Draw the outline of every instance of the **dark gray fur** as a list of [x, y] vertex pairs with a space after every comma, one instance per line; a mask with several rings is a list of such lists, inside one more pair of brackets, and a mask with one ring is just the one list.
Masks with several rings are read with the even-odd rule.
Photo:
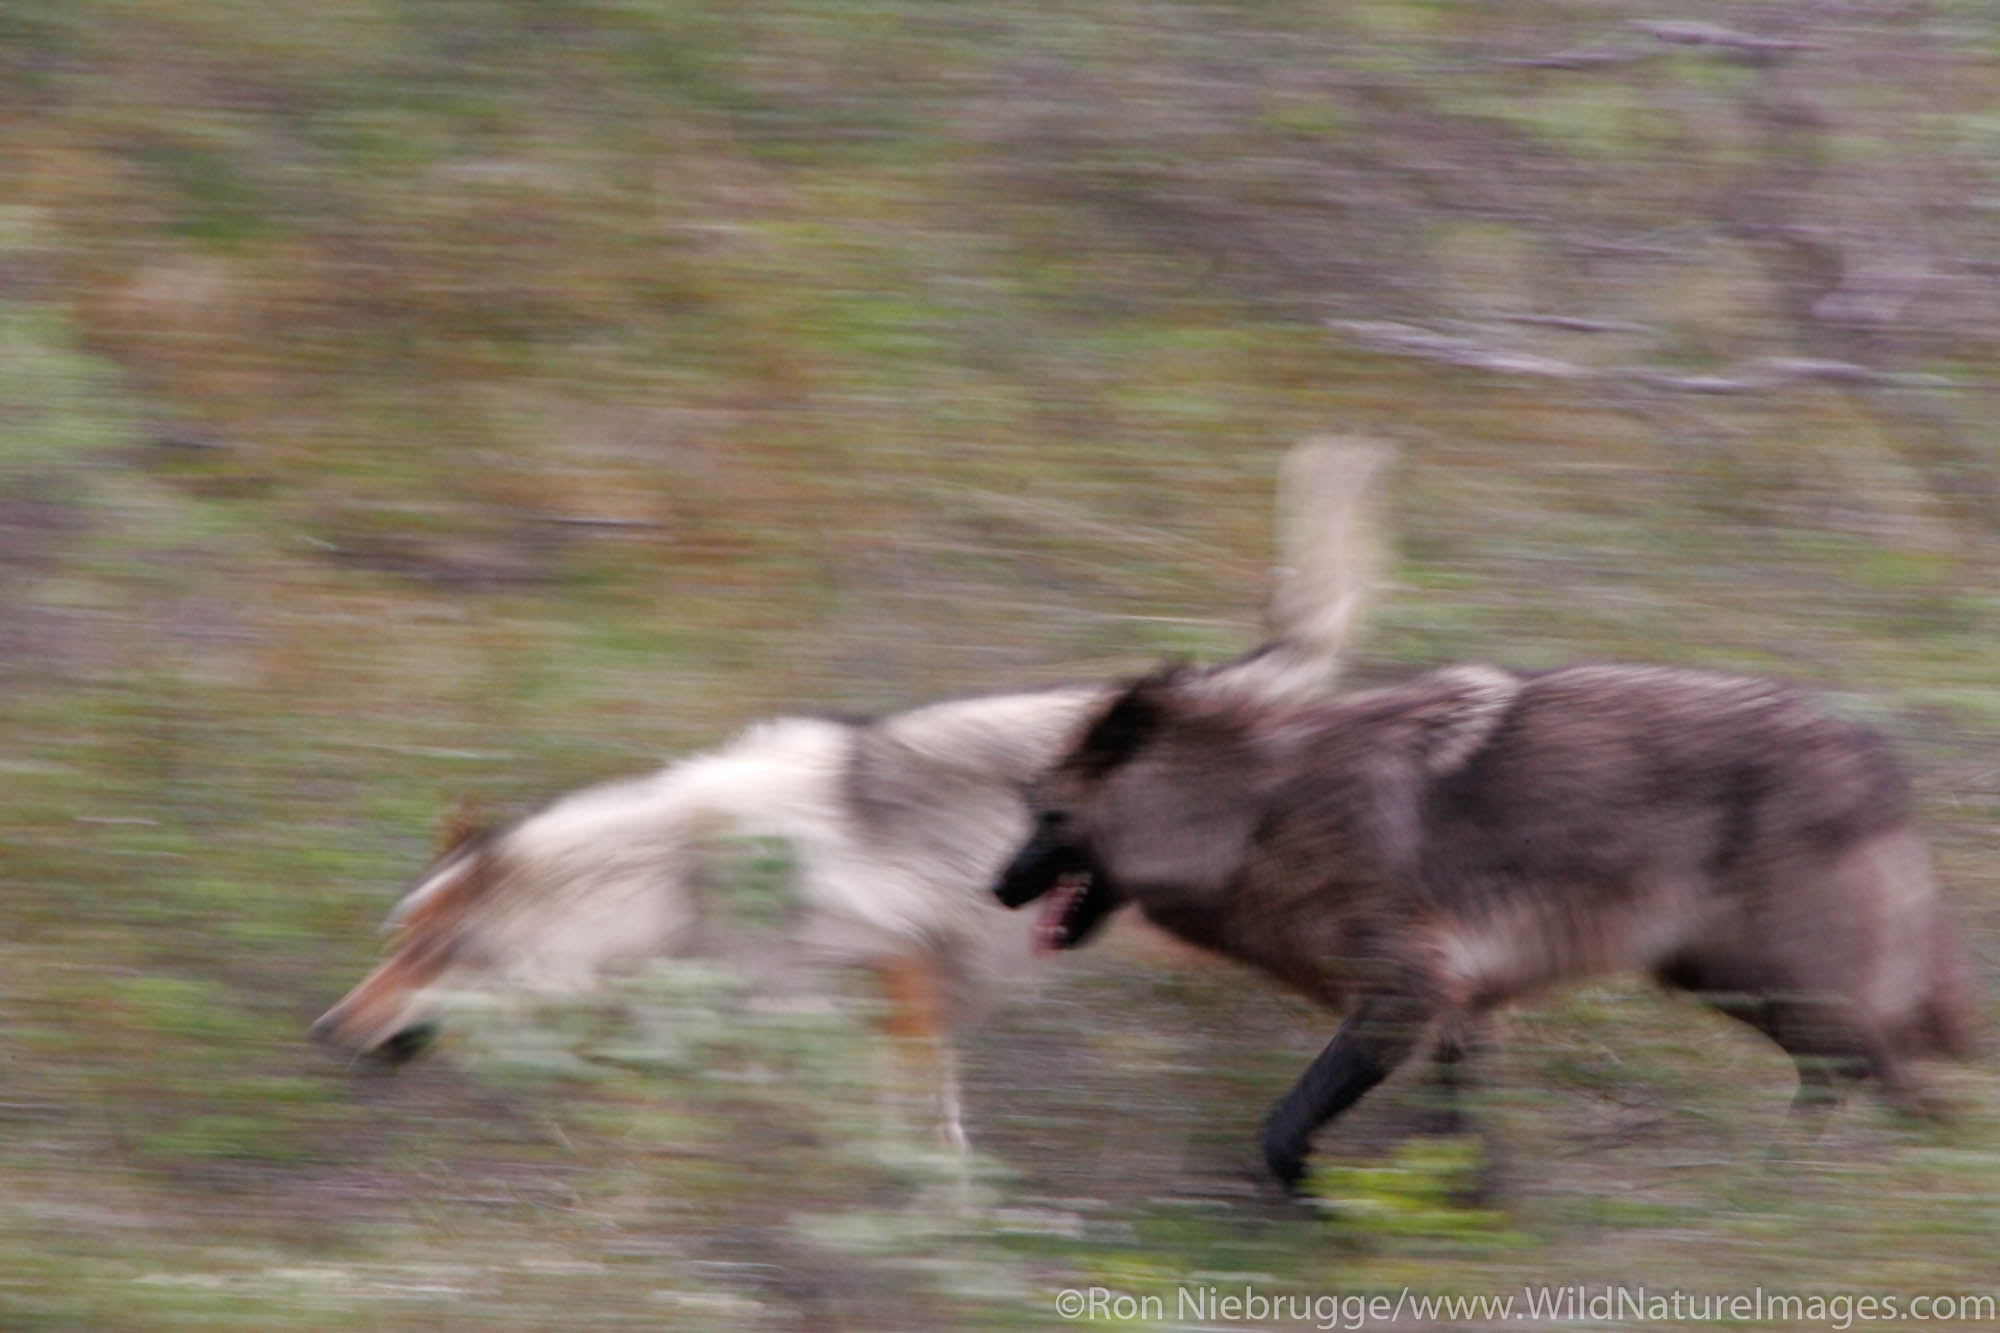
[[1967, 965], [1910, 822], [1908, 785], [1879, 736], [1770, 681], [1651, 667], [1577, 667], [1529, 675], [1456, 667], [1392, 688], [1288, 705], [1235, 696], [1195, 673], [1169, 673], [1138, 682], [1101, 712], [1039, 788], [1037, 830], [1001, 883], [1002, 899], [1016, 906], [1070, 875], [1090, 874], [1078, 919], [1100, 917], [1112, 898], [1134, 900], [1154, 923], [1190, 941], [1249, 963], [1350, 1014], [1333, 1042], [1270, 1116], [1263, 1145], [1272, 1170], [1290, 1184], [1301, 1175], [1309, 1136], [1430, 1038], [1463, 1032], [1490, 1009], [1548, 986], [1613, 971], [1639, 971], [1703, 997], [1769, 1036], [1798, 1060], [1802, 1101], [1830, 1099], [1840, 1078], [1873, 1074], [1898, 1105], [1918, 1105], [1906, 1058], [1967, 1051], [1974, 1004]]

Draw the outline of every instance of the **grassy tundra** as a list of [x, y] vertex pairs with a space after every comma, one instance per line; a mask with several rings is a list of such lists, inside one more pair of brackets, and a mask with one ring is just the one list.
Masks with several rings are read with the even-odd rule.
[[[843, 1], [72, 3], [0, 6], [0, 1009], [0, 1327], [18, 1329], [570, 1327], [1048, 1327], [1054, 1291], [1092, 1284], [1143, 1293], [1222, 1271], [1297, 1293], [1424, 1285], [1467, 1293], [1582, 1274], [1661, 1284], [1945, 1291], [1986, 1281], [2000, 1188], [1996, 1103], [1977, 1070], [1942, 1088], [1966, 1107], [1952, 1128], [1912, 1129], [1857, 1103], [1808, 1144], [1783, 1127], [1791, 1064], [1708, 1014], [1613, 985], [1516, 1013], [1479, 1107], [1499, 1155], [1399, 1141], [1416, 1089], [1393, 1079], [1342, 1121], [1340, 1153], [1318, 1163], [1339, 1227], [1262, 1212], [1241, 1108], [1274, 1097], [1325, 1036], [1290, 1000], [1136, 945], [1085, 955], [971, 1041], [962, 1066], [983, 1163], [970, 1211], [932, 1207], [948, 1171], [924, 1143], [883, 1137], [861, 1025], [841, 1013], [764, 1012], [727, 967], [664, 969], [619, 1004], [467, 1016], [436, 1058], [394, 1082], [359, 1080], [298, 1034], [374, 957], [371, 934], [445, 808], [472, 795], [501, 816], [799, 708], [861, 712], [1223, 655], [1253, 633], [1268, 552], [1268, 476], [1286, 444], [1333, 428], [1392, 437], [1407, 458], [1390, 494], [1397, 555], [1348, 677], [1361, 688], [1447, 661], [1651, 660], [1790, 678], [1897, 741], [1978, 971], [1990, 975], [1999, 888], [1994, 478], [1984, 370], [1993, 362], [1993, 16], [1978, 4], [1782, 18], [1731, 44], [1741, 6], [1693, 6], [1715, 29], [1656, 35], [1657, 5], [869, 5]], [[726, 875], [746, 926], [781, 916], [792, 870], [782, 847], [748, 844]], [[1496, 1176], [1502, 1215], [1453, 1207], [1456, 1175]]]

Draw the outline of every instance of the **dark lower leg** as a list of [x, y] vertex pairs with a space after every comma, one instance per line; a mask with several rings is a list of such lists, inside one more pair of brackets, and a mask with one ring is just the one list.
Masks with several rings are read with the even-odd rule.
[[1470, 1083], [1468, 1061], [1485, 1047], [1485, 1027], [1478, 1019], [1448, 1023], [1438, 1037], [1432, 1052], [1423, 1108], [1416, 1126], [1419, 1133], [1449, 1136], [1461, 1134], [1466, 1131], [1465, 1092]]
[[[1895, 1074], [1867, 1052], [1868, 1045], [1828, 1002], [1796, 993], [1690, 987], [1697, 996], [1717, 1011], [1758, 1030], [1793, 1057], [1800, 1082], [1791, 1105], [1792, 1112], [1816, 1132], [1826, 1113], [1841, 1104], [1852, 1085], [1872, 1072], [1881, 1073], [1886, 1088], [1895, 1083]], [[1689, 978], [1662, 974], [1661, 980], [1684, 987], [1690, 978], [1703, 975], [1691, 968]]]
[[1792, 1103], [1793, 1116], [1806, 1119], [1816, 1130], [1825, 1113], [1838, 1107], [1854, 1085], [1876, 1070], [1877, 1064], [1866, 1052], [1866, 1045], [1827, 1003], [1787, 996], [1765, 996], [1759, 1026], [1794, 1058], [1800, 1082]]
[[1262, 1130], [1262, 1146], [1268, 1168], [1288, 1189], [1295, 1188], [1305, 1172], [1306, 1157], [1313, 1130], [1349, 1107], [1403, 1062], [1421, 1037], [1427, 1015], [1415, 1001], [1396, 997], [1375, 997], [1362, 1002], [1323, 1051], [1268, 1115]]

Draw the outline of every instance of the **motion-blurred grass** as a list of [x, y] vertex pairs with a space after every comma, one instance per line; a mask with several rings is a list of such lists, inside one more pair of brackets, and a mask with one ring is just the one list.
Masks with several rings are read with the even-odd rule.
[[[0, 3], [0, 698], [0, 1328], [1049, 1327], [1061, 1286], [1163, 1291], [1220, 1274], [1282, 1290], [1491, 1291], [1523, 1280], [1954, 1291], [1989, 1282], [2000, 1106], [1983, 1071], [1955, 1077], [1956, 1126], [1915, 1130], [1859, 1104], [1811, 1143], [1784, 1126], [1785, 1062], [1685, 1008], [1614, 986], [1538, 1006], [1486, 1070], [1488, 1213], [1451, 1202], [1465, 1166], [1394, 1142], [1413, 1095], [1389, 1089], [1328, 1143], [1331, 1223], [1276, 1203], [1253, 1177], [1256, 1119], [1331, 1025], [1231, 971], [1113, 949], [1070, 960], [973, 1043], [970, 1177], [881, 1115], [872, 1046], [848, 1020], [757, 1015], [722, 973], [669, 969], [599, 1005], [543, 1014], [474, 1007], [440, 1055], [391, 1081], [361, 1077], [301, 1041], [305, 1024], [370, 964], [377, 919], [427, 856], [433, 821], [467, 795], [503, 811], [697, 747], [778, 708], [858, 710], [1230, 651], [1255, 637], [1276, 457], [1303, 434], [1369, 430], [1402, 447], [1389, 507], [1398, 560], [1351, 673], [1362, 682], [1444, 659], [1652, 658], [1789, 675], [1898, 736], [1988, 979], [2000, 905], [1992, 428], [1955, 398], [1811, 386], [1691, 404], [1363, 354], [1320, 327], [1322, 317], [1473, 315], [1580, 299], [1656, 326], [1655, 360], [1702, 370], [1794, 346], [1753, 244], [1720, 241], [1701, 264], [1556, 265], [1527, 217], [1452, 205], [1489, 161], [1585, 231], [1684, 232], [1760, 147], [1733, 110], [1755, 72], [1680, 52], [1623, 80], [1562, 81], [1496, 62], [1625, 32], [1608, 6], [836, 3], [211, 3]], [[1949, 76], [1823, 79], [1838, 168], [1872, 181], [1910, 141], [1991, 163], [2000, 27], [1980, 5], [1933, 6]], [[1985, 375], [1993, 346], [1966, 335], [1905, 348], [1905, 367]], [[1990, 199], [1952, 216], [1990, 243]], [[1929, 34], [1881, 20], [1884, 48]]]

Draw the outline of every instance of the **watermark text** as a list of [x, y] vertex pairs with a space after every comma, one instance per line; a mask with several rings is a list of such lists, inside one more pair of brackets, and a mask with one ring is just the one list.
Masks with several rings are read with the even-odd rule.
[[1842, 1330], [1877, 1322], [2000, 1323], [2000, 1293], [1898, 1293], [1776, 1291], [1760, 1287], [1738, 1292], [1702, 1292], [1642, 1286], [1542, 1285], [1489, 1294], [1425, 1293], [1406, 1287], [1396, 1291], [1325, 1293], [1265, 1290], [1255, 1286], [1187, 1283], [1163, 1291], [1129, 1292], [1101, 1286], [1062, 1289], [1055, 1295], [1055, 1314], [1068, 1322], [1129, 1324], [1151, 1322], [1289, 1324], [1321, 1330], [1354, 1330], [1405, 1321], [1508, 1322], [1582, 1321], [1644, 1325], [1730, 1321], [1785, 1321]]

